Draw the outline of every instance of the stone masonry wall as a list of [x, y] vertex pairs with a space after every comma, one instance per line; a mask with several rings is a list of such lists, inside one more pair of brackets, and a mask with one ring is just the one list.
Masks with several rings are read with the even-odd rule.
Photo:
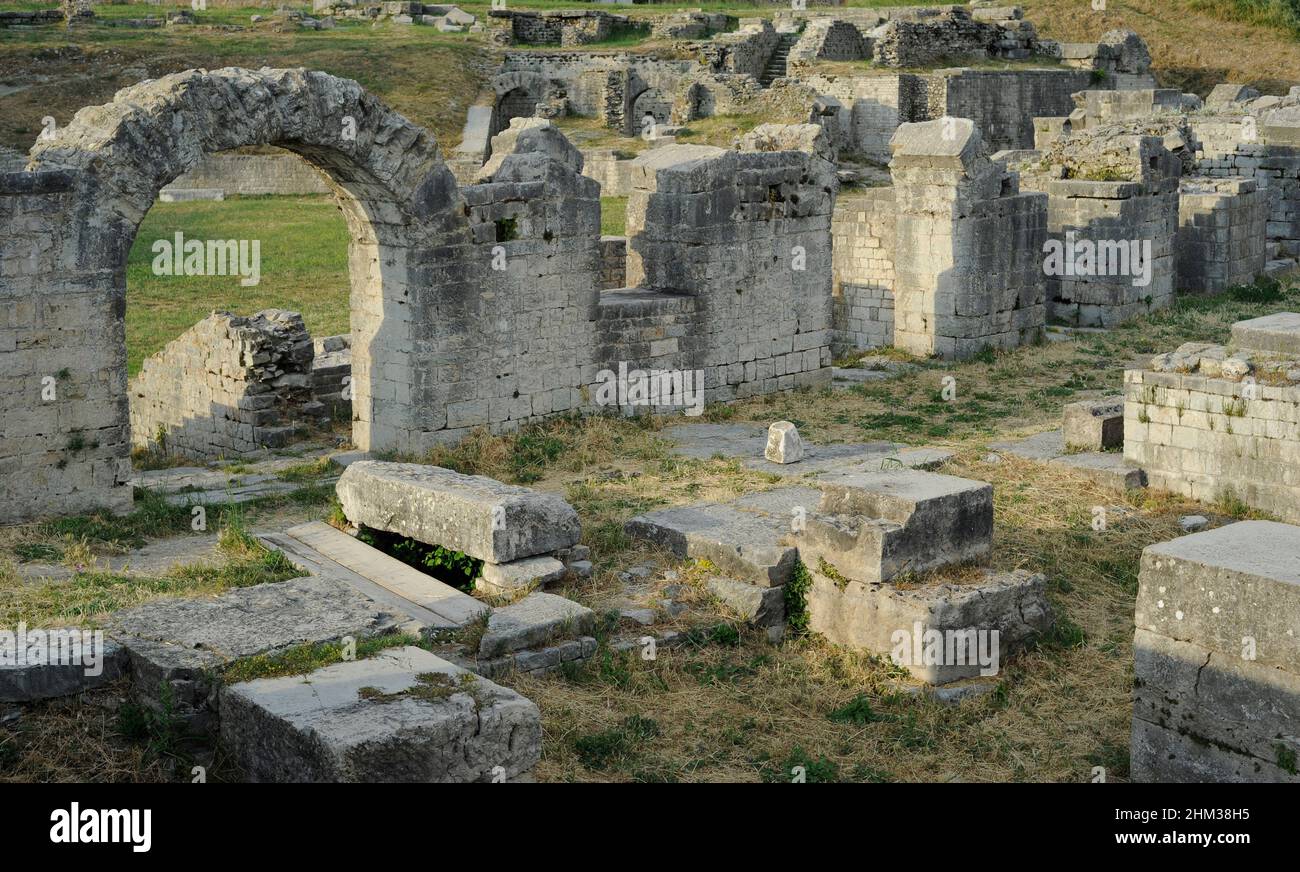
[[1130, 777], [1136, 783], [1300, 783], [1295, 764], [1300, 746], [1295, 726], [1300, 717], [1300, 645], [1295, 630], [1300, 611], [1300, 527], [1268, 521], [1242, 521], [1147, 547], [1143, 552], [1134, 615], [1134, 679]]
[[1179, 198], [1179, 224], [1175, 246], [1178, 290], [1215, 293], [1237, 285], [1250, 284], [1264, 270], [1266, 259], [1266, 240], [1265, 229], [1270, 205], [1267, 191], [1260, 190], [1255, 179], [1230, 179], [1218, 180], [1185, 177], [1181, 180]]
[[296, 155], [260, 155], [217, 154], [206, 156], [195, 168], [182, 175], [165, 189], [184, 188], [205, 188], [222, 190], [227, 195], [304, 195], [329, 193], [329, 186], [318, 172]]
[[1151, 485], [1211, 503], [1223, 498], [1237, 499], [1289, 522], [1300, 522], [1300, 342], [1294, 342], [1289, 352], [1253, 351], [1236, 343], [1228, 347], [1189, 342], [1172, 353], [1155, 356], [1149, 369], [1129, 369], [1125, 375], [1125, 457], [1145, 469]]
[[146, 360], [131, 385], [130, 422], [133, 447], [203, 460], [244, 456], [287, 444], [300, 408], [312, 400], [311, 371], [315, 349], [299, 314], [268, 309], [249, 318], [215, 312]]
[[[288, 147], [325, 173], [349, 227], [353, 442], [362, 450], [420, 453], [483, 426], [497, 432], [562, 412], [593, 409], [590, 392], [606, 362], [595, 359], [601, 261], [599, 185], [581, 174], [582, 155], [544, 119], [516, 119], [498, 138], [474, 185], [458, 186], [432, 138], [348, 80], [303, 70], [232, 69], [176, 73], [120, 91], [112, 104], [83, 110], [52, 139], [39, 141], [30, 157], [31, 170], [0, 175], [0, 208], [11, 233], [0, 242], [0, 296], [10, 300], [0, 334], [1, 504], [5, 521], [130, 504], [127, 388], [124, 322], [126, 260], [138, 226], [162, 189], [211, 153], [252, 146]], [[701, 311], [688, 353], [707, 375], [711, 401], [828, 382], [831, 280], [830, 222], [836, 183], [831, 151], [815, 125], [764, 126], [747, 136], [740, 151], [652, 149], [629, 207], [628, 282], [653, 292], [693, 295]]]
[[974, 125], [968, 120], [951, 118], [900, 126], [893, 141], [894, 159], [891, 165], [897, 208], [896, 243], [894, 248], [895, 288], [895, 345], [916, 355], [967, 359], [986, 347], [1009, 348], [1036, 341], [1043, 334], [1045, 283], [1039, 259], [1047, 231], [1047, 199], [1041, 194], [1020, 194], [1015, 179], [990, 160]]
[[1197, 174], [1219, 178], [1238, 177], [1255, 179], [1270, 195], [1270, 211], [1266, 226], [1267, 241], [1278, 243], [1283, 251], [1292, 255], [1300, 255], [1300, 146], [1258, 143], [1239, 143], [1233, 152], [1204, 157], [1196, 163]]
[[82, 199], [71, 173], [57, 171], [0, 173], [0, 249], [0, 440], [0, 523], [12, 523], [49, 514], [70, 514], [98, 507], [120, 512], [131, 505], [125, 340], [122, 299], [107, 286], [67, 278], [77, 262], [76, 231], [67, 218]]
[[706, 146], [671, 146], [647, 151], [636, 160], [640, 174], [628, 203], [628, 285], [654, 291], [681, 293], [697, 297], [699, 350], [692, 367], [705, 370], [706, 397], [711, 401], [735, 399], [773, 390], [828, 383], [829, 378], [831, 271], [830, 228], [836, 181], [829, 143], [815, 125], [761, 125], [743, 139], [743, 153]]
[[841, 194], [837, 200], [832, 223], [833, 249], [833, 317], [835, 354], [840, 355], [849, 351], [887, 346], [894, 344], [894, 295], [895, 203], [893, 187], [881, 187], [851, 194]]

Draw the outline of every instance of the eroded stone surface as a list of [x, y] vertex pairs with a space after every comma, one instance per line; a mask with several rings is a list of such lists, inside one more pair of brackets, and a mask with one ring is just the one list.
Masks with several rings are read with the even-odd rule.
[[493, 658], [515, 651], [541, 646], [555, 639], [590, 635], [594, 627], [595, 616], [591, 609], [560, 596], [535, 591], [514, 604], [493, 610], [479, 645], [479, 657]]
[[383, 652], [372, 658], [336, 664], [303, 676], [263, 679], [227, 687], [221, 691], [221, 740], [245, 775], [254, 782], [382, 782], [457, 783], [513, 779], [531, 769], [541, 755], [541, 719], [537, 706], [519, 694], [447, 662], [420, 648], [404, 647]]

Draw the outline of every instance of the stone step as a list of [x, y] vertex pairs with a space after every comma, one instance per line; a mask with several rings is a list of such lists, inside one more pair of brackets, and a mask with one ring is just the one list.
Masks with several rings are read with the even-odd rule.
[[353, 782], [458, 783], [514, 780], [529, 771], [541, 757], [541, 712], [531, 700], [416, 647], [389, 649], [372, 658], [338, 663], [303, 676], [269, 678], [223, 687], [220, 694], [222, 744], [248, 779], [255, 782]]
[[1063, 430], [1054, 430], [1041, 433], [1019, 440], [991, 443], [990, 448], [994, 451], [1061, 467], [1082, 475], [1105, 487], [1123, 491], [1147, 486], [1147, 477], [1144, 470], [1117, 452], [1090, 452], [1068, 453]]
[[475, 620], [489, 608], [486, 604], [323, 522], [309, 522], [285, 530], [286, 535], [311, 548], [343, 567], [401, 597], [445, 619], [455, 626], [462, 626]]

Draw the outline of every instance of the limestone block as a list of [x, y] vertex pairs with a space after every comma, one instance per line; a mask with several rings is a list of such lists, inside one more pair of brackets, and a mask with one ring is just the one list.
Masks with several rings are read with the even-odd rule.
[[533, 592], [515, 604], [494, 610], [489, 618], [487, 628], [480, 642], [478, 657], [488, 659], [511, 652], [539, 646], [558, 638], [588, 635], [594, 630], [595, 616], [591, 610], [563, 597], [539, 592]]
[[[29, 629], [24, 626], [0, 631], [0, 702], [25, 702], [75, 694], [115, 680], [124, 673], [127, 663], [126, 652], [118, 642], [86, 635], [78, 628]], [[67, 656], [57, 657], [61, 650]]]
[[706, 583], [707, 589], [754, 626], [766, 627], [779, 625], [785, 622], [784, 588], [760, 586], [726, 578], [714, 576], [709, 578]]
[[418, 648], [404, 647], [386, 651], [372, 658], [335, 664], [307, 675], [265, 679], [229, 686], [221, 691], [221, 738], [236, 764], [252, 782], [365, 782], [458, 783], [513, 779], [533, 768], [541, 753], [541, 727], [538, 707], [522, 696]]
[[957, 563], [976, 561], [986, 557], [991, 546], [993, 516], [991, 484], [911, 469], [868, 472], [826, 473], [816, 481], [823, 494], [817, 511], [794, 536], [804, 563], [814, 569], [823, 559], [846, 577], [863, 582], [881, 582], [905, 571], [920, 573]]
[[[837, 645], [894, 657], [895, 664], [907, 669], [917, 678], [936, 685], [984, 674], [997, 674], [1006, 655], [1032, 637], [1049, 629], [1054, 617], [1045, 597], [1045, 577], [1020, 570], [1008, 573], [986, 571], [980, 580], [957, 583], [934, 582], [905, 590], [885, 584], [834, 580], [814, 570], [807, 600], [809, 627]], [[935, 640], [934, 630], [941, 640], [937, 649], [930, 645], [931, 656], [926, 656], [927, 645]], [[980, 650], [988, 655], [980, 663]]]
[[489, 563], [502, 564], [576, 545], [581, 534], [577, 513], [562, 498], [480, 476], [468, 476], [440, 467], [358, 460], [344, 471], [336, 487], [346, 516], [352, 523], [404, 535], [422, 542], [454, 549]]
[[1242, 521], [1144, 548], [1134, 620], [1136, 628], [1198, 645], [1210, 651], [1239, 654], [1246, 637], [1254, 640], [1256, 665], [1299, 672], [1300, 654], [1300, 562], [1300, 527], [1269, 521]]
[[1300, 355], [1300, 313], [1290, 312], [1280, 312], [1274, 314], [1238, 322], [1232, 326], [1232, 338], [1234, 345], [1244, 349], [1273, 352], [1291, 355]]
[[504, 594], [536, 586], [542, 586], [560, 579], [565, 573], [565, 564], [550, 555], [526, 558], [503, 564], [484, 563], [480, 577], [476, 581], [476, 589], [489, 594]]
[[1123, 437], [1124, 396], [1115, 396], [1100, 399], [1083, 401], [1069, 404], [1064, 407], [1062, 426], [1066, 448], [1098, 451], [1122, 447]]
[[788, 421], [778, 421], [769, 426], [767, 442], [764, 453], [766, 459], [775, 463], [785, 464], [798, 462], [804, 455], [804, 448], [802, 440], [796, 426]]

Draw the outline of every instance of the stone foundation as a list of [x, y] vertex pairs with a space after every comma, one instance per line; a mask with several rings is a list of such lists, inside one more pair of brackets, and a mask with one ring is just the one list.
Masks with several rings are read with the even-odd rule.
[[1251, 284], [1264, 270], [1266, 262], [1266, 226], [1269, 209], [1269, 198], [1253, 179], [1232, 179], [1218, 180], [1185, 178], [1181, 181], [1179, 196], [1179, 224], [1175, 246], [1178, 289], [1187, 291], [1215, 293], [1237, 285]]

